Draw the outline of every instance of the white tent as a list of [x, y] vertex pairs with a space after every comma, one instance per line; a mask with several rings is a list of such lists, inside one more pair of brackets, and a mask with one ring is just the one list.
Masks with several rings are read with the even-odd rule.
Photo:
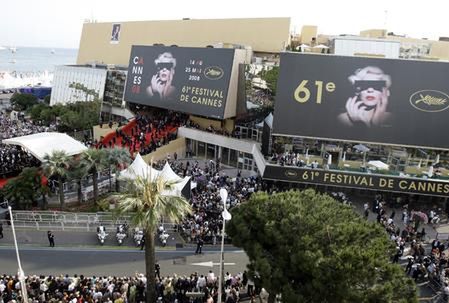
[[165, 179], [169, 181], [180, 181], [183, 179], [177, 175], [171, 168], [168, 162], [166, 162], [161, 172], [161, 176]]
[[172, 191], [166, 191], [162, 194], [167, 195], [181, 195], [182, 191], [191, 178], [189, 177], [181, 178], [173, 171], [168, 163], [165, 164], [163, 170], [158, 170], [153, 168], [144, 161], [140, 154], [137, 154], [136, 158], [130, 166], [126, 169], [121, 172], [119, 178], [121, 179], [134, 180], [139, 177], [144, 178], [150, 178], [153, 182], [156, 178], [160, 177], [168, 181], [177, 182], [173, 187]]
[[368, 164], [369, 165], [373, 166], [378, 169], [386, 170], [389, 169], [389, 165], [385, 163], [384, 163], [381, 161], [375, 160], [377, 161], [369, 161]]
[[43, 161], [46, 154], [50, 155], [55, 151], [64, 151], [67, 155], [71, 156], [79, 154], [88, 149], [85, 145], [66, 134], [54, 132], [46, 132], [29, 135], [2, 140], [2, 143], [12, 145], [19, 145], [29, 152], [40, 161]]
[[155, 180], [159, 175], [161, 173], [160, 171], [155, 169], [146, 163], [143, 159], [140, 154], [139, 155], [138, 153], [133, 162], [127, 169], [123, 170], [120, 174], [120, 178], [123, 179], [129, 179], [134, 180], [138, 178], [138, 177], [147, 178], [151, 177], [151, 180]]

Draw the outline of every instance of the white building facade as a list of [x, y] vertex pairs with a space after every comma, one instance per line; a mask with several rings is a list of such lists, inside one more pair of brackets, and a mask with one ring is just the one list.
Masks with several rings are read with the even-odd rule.
[[86, 89], [95, 91], [98, 99], [103, 101], [107, 74], [107, 68], [97, 68], [89, 66], [56, 66], [55, 71], [51, 96], [50, 105], [73, 103], [80, 101], [93, 101], [95, 97], [93, 94], [86, 94], [86, 92], [76, 87], [85, 87]]

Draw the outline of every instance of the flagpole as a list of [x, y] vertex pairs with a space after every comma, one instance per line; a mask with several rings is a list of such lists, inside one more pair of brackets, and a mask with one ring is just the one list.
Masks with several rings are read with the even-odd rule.
[[219, 281], [218, 286], [219, 284], [218, 291], [218, 303], [222, 303], [222, 292], [223, 284], [224, 264], [224, 244], [225, 230], [225, 226], [226, 222], [223, 218], [223, 224], [221, 242], [220, 260], [219, 271]]
[[12, 210], [11, 206], [8, 206], [9, 216], [10, 214], [10, 219], [15, 247], [17, 260], [18, 264], [18, 274], [22, 292], [22, 302], [26, 303], [28, 302], [28, 298], [27, 289], [25, 283], [25, 278], [23, 270], [21, 264], [19, 252], [18, 247], [15, 230], [13, 217]]

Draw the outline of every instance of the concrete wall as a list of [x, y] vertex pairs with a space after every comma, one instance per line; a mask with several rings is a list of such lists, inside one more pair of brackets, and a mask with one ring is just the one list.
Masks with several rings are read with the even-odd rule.
[[[228, 119], [222, 121], [210, 119], [205, 118], [191, 115], [189, 118], [192, 121], [196, 124], [197, 124], [203, 129], [205, 129], [212, 125], [213, 129], [225, 129], [227, 132], [231, 133], [234, 129], [234, 125], [235, 126], [234, 120], [230, 119]], [[221, 123], [224, 121], [224, 125]]]
[[222, 42], [249, 46], [257, 52], [279, 53], [289, 42], [290, 36], [290, 18], [254, 18], [250, 19], [224, 19], [153, 21], [121, 22], [120, 37], [118, 43], [111, 43], [112, 28], [114, 23], [85, 23], [83, 27], [78, 55], [77, 64], [83, 64], [94, 61], [112, 64], [128, 65], [131, 47], [133, 45], [151, 45], [158, 43], [190, 47], [204, 47]]
[[166, 159], [168, 154], [173, 160], [173, 155], [176, 151], [178, 158], [184, 157], [186, 150], [186, 142], [185, 138], [181, 137], [174, 140], [170, 142], [170, 143], [159, 148], [155, 151], [142, 157], [145, 161], [146, 163], [150, 163], [151, 159], [153, 162], [161, 160]]

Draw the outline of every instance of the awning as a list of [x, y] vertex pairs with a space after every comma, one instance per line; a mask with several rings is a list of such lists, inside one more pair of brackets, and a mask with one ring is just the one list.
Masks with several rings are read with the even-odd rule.
[[12, 145], [16, 145], [20, 146], [31, 153], [35, 157], [42, 162], [46, 154], [50, 155], [55, 151], [62, 151], [71, 156], [79, 154], [88, 149], [85, 145], [66, 134], [54, 132], [46, 132], [29, 135], [2, 140], [2, 143]]

